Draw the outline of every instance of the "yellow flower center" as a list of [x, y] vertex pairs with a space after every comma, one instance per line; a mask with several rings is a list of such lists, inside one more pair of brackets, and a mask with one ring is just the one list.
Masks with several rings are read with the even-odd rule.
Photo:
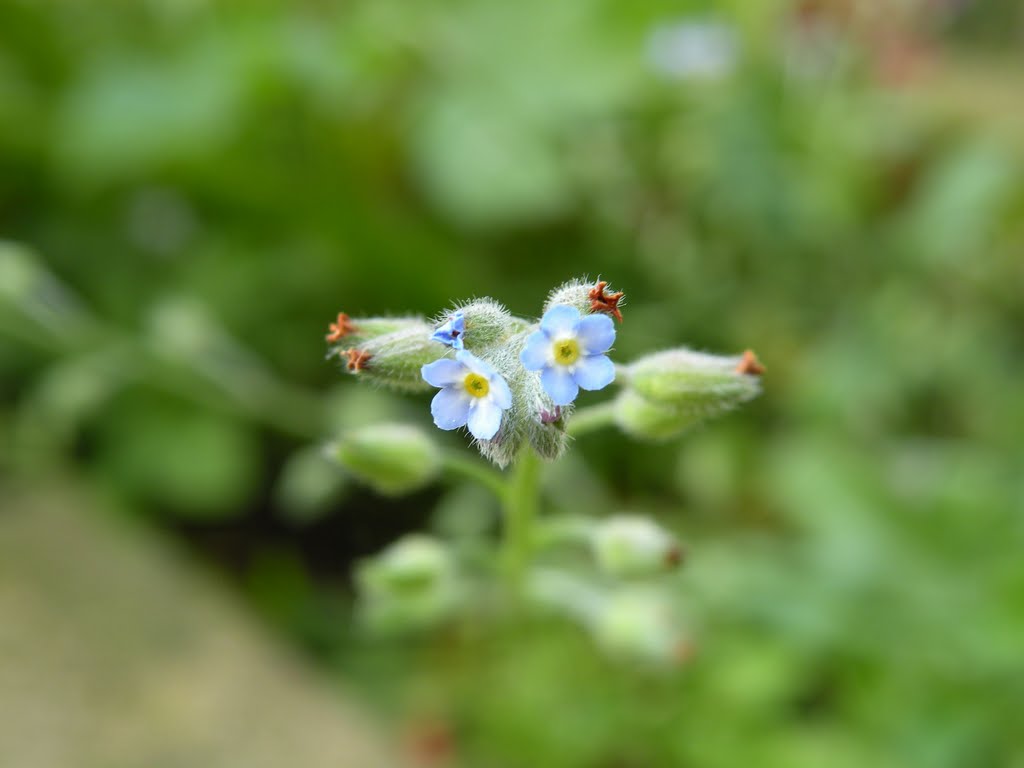
[[464, 380], [464, 387], [468, 394], [474, 397], [479, 398], [485, 397], [489, 391], [489, 382], [484, 376], [474, 373], [468, 373]]
[[554, 343], [554, 358], [556, 363], [567, 366], [576, 362], [580, 355], [578, 342], [574, 339], [565, 339]]

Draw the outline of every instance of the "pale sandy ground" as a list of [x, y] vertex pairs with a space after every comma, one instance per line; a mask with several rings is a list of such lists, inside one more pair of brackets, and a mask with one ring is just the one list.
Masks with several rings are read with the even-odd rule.
[[100, 509], [68, 490], [16, 494], [0, 485], [0, 766], [19, 768], [395, 768], [399, 765], [384, 746], [387, 740], [339, 691], [322, 681], [286, 648], [270, 639], [223, 588], [154, 534]]

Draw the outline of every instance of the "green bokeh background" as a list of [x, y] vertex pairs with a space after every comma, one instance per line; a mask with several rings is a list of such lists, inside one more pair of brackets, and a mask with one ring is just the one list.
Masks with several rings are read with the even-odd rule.
[[[603, 768], [662, 766], [1024, 766], [1020, 721], [1024, 706], [1024, 105], [1023, 18], [1016, 2], [933, 3], [468, 2], [39, 2], [0, 0], [0, 236], [0, 474], [21, 488], [82, 485], [195, 555], [192, 567], [224, 579], [271, 632], [396, 730], [441, 722], [460, 765]], [[426, 397], [400, 399], [357, 386], [324, 359], [323, 333], [335, 314], [434, 313], [457, 299], [490, 294], [520, 315], [536, 315], [549, 288], [580, 273], [610, 279], [629, 295], [615, 350], [620, 361], [678, 344], [729, 354], [753, 347], [768, 368], [762, 398], [668, 445], [637, 445], [611, 431], [584, 438], [546, 480], [548, 510], [650, 513], [683, 536], [691, 555], [680, 592], [699, 650], [680, 670], [641, 669], [604, 659], [576, 629], [551, 621], [496, 627], [474, 621], [438, 636], [381, 644], [352, 627], [349, 567], [407, 530], [494, 524], [495, 511], [472, 488], [444, 486], [396, 501], [341, 482], [309, 450], [342, 428], [389, 418], [430, 425]], [[735, 45], [733, 67], [712, 77], [672, 76], [651, 62], [654, 31], [691, 20], [720, 24]]]

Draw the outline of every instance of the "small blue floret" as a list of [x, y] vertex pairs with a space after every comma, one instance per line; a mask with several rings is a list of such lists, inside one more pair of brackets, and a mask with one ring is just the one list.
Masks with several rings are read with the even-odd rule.
[[455, 313], [431, 335], [431, 339], [442, 343], [455, 349], [460, 350], [464, 349], [463, 338], [465, 334], [465, 319], [463, 313], [460, 311]]
[[586, 390], [601, 390], [615, 379], [615, 367], [606, 354], [615, 340], [615, 330], [611, 319], [603, 314], [594, 314], [583, 317], [576, 308], [566, 305], [558, 305], [547, 311], [541, 320], [539, 330], [529, 336], [520, 355], [521, 361], [526, 369], [540, 371], [541, 383], [545, 391], [556, 405], [563, 406], [573, 403], [581, 387]]
[[505, 411], [512, 406], [512, 394], [504, 378], [488, 363], [463, 350], [456, 353], [455, 360], [444, 358], [423, 366], [421, 370], [422, 378], [430, 385], [441, 388], [431, 403], [431, 411], [435, 425], [444, 430], [451, 430], [467, 425], [471, 434], [479, 440], [490, 440], [497, 434]]

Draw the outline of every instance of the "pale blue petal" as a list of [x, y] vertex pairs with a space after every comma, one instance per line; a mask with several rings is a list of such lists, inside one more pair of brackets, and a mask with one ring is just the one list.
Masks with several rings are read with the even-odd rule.
[[459, 361], [443, 358], [421, 367], [421, 377], [429, 384], [436, 387], [445, 387], [462, 381], [466, 374], [466, 367]]
[[438, 341], [456, 349], [463, 349], [463, 338], [465, 331], [465, 320], [462, 312], [456, 312], [431, 335], [432, 340]]
[[615, 366], [607, 356], [602, 355], [582, 356], [574, 367], [573, 377], [576, 383], [585, 390], [599, 390], [609, 385], [615, 379]]
[[490, 383], [491, 389], [489, 395], [493, 402], [501, 409], [507, 409], [511, 407], [512, 403], [512, 395], [509, 387], [504, 378], [497, 374], [494, 378], [490, 379]]
[[606, 352], [614, 342], [616, 333], [613, 322], [609, 316], [602, 314], [594, 314], [582, 318], [577, 328], [577, 338], [580, 344], [582, 355], [598, 355]]
[[470, 403], [470, 396], [456, 387], [449, 387], [439, 391], [432, 400], [431, 411], [435, 425], [444, 430], [452, 430], [465, 425], [469, 417]]
[[468, 425], [470, 433], [479, 440], [490, 440], [498, 431], [502, 417], [502, 409], [488, 398], [481, 398], [476, 401], [470, 410], [468, 418]]
[[526, 343], [520, 354], [520, 359], [524, 367], [528, 370], [538, 370], [552, 363], [551, 354], [552, 340], [544, 331], [536, 331], [527, 338]]
[[540, 323], [541, 329], [553, 338], [565, 337], [574, 335], [577, 326], [580, 320], [580, 311], [570, 305], [557, 305], [546, 312]]
[[499, 375], [493, 366], [464, 349], [456, 353], [456, 359], [465, 366], [468, 370], [490, 379]]
[[567, 369], [561, 366], [552, 366], [544, 369], [541, 375], [541, 381], [544, 389], [556, 405], [569, 405], [577, 396], [579, 388], [572, 376]]
[[437, 330], [432, 334], [431, 339], [439, 342], [456, 349], [463, 349], [463, 342], [461, 334], [457, 333], [446, 326]]

